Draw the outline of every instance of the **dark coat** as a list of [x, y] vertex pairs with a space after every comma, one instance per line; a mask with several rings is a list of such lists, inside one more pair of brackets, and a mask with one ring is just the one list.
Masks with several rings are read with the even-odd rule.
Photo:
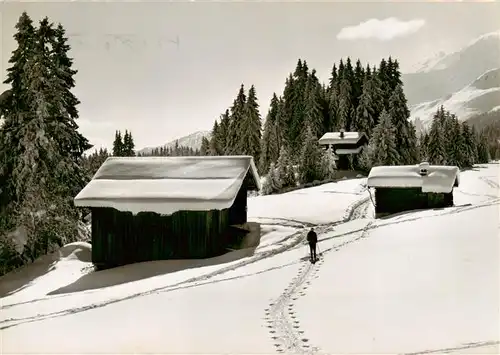
[[307, 241], [310, 243], [317, 243], [317, 235], [315, 231], [311, 230], [310, 230], [307, 235]]

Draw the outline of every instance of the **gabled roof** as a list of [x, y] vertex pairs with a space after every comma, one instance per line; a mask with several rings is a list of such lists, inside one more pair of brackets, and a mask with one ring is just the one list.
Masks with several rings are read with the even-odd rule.
[[207, 211], [214, 209], [220, 210], [228, 208], [232, 205], [241, 186], [246, 178], [251, 188], [260, 189], [260, 180], [252, 156], [191, 156], [189, 157], [109, 157], [99, 169], [93, 178], [74, 199], [75, 205], [81, 207], [110, 207], [123, 211], [129, 211], [135, 213], [148, 211], [167, 215], [182, 210]]
[[[459, 168], [456, 166], [446, 166], [430, 165], [426, 162], [418, 165], [392, 166], [378, 166], [372, 168], [367, 179], [367, 187], [390, 187], [401, 188], [422, 187], [422, 192], [447, 193], [451, 192], [454, 186], [458, 186], [459, 182]], [[421, 175], [421, 171], [425, 169], [425, 174]]]
[[[366, 137], [365, 133], [361, 132], [326, 132], [319, 140], [319, 145], [336, 144], [355, 144], [364, 136]], [[343, 133], [343, 137], [341, 137], [341, 133]]]

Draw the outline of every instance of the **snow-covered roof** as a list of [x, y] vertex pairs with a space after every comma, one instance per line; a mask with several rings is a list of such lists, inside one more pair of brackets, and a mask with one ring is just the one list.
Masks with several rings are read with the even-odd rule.
[[[364, 134], [363, 132], [326, 132], [319, 140], [319, 145], [336, 144], [342, 144], [340, 143], [349, 144], [354, 144], [358, 142]], [[343, 133], [343, 137], [341, 137], [341, 133]]]
[[338, 155], [356, 154], [359, 154], [363, 148], [361, 147], [357, 147], [359, 148], [351, 149], [335, 149], [335, 153]]
[[[422, 187], [422, 192], [447, 193], [451, 192], [454, 186], [458, 186], [459, 180], [459, 168], [455, 166], [446, 166], [430, 165], [426, 163], [416, 165], [394, 166], [378, 166], [372, 168], [367, 179], [367, 187], [394, 187], [401, 188]], [[420, 170], [425, 170], [426, 174], [422, 175]]]
[[148, 211], [166, 215], [174, 213], [181, 210], [204, 211], [215, 209], [219, 210], [229, 208], [233, 203], [244, 180], [248, 175], [255, 187], [260, 190], [260, 181], [254, 161], [252, 156], [192, 156], [188, 157], [111, 157], [106, 160], [89, 183], [79, 193], [74, 200], [75, 205], [81, 207], [111, 207], [121, 211], [128, 211], [135, 213]]

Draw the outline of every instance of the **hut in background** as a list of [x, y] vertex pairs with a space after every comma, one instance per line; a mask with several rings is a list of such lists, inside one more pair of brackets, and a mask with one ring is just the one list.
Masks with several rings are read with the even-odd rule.
[[244, 227], [247, 221], [247, 190], [260, 190], [260, 181], [252, 156], [191, 156], [189, 157], [110, 157], [102, 165], [93, 178], [75, 198], [75, 206], [91, 208], [92, 223], [92, 262], [101, 269], [139, 262], [157, 260], [187, 258], [204, 258], [222, 254], [228, 244], [233, 243], [230, 226], [237, 225]]
[[453, 206], [453, 188], [459, 186], [459, 168], [455, 166], [442, 166], [430, 165], [424, 162], [418, 165], [400, 166], [378, 166], [372, 168], [367, 179], [367, 188], [375, 188], [375, 209], [376, 217], [379, 217], [400, 212], [419, 209], [440, 208]]
[[368, 144], [368, 137], [362, 132], [345, 132], [342, 130], [338, 132], [327, 132], [318, 141], [319, 145], [326, 149], [331, 148], [335, 156], [337, 169], [342, 170], [351, 170], [354, 168], [351, 164], [352, 160], [351, 158], [361, 153], [362, 149]]

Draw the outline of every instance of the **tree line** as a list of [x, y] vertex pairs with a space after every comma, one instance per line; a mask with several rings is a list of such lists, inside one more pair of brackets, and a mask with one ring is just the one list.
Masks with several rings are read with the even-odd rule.
[[[295, 179], [276, 184], [284, 187], [331, 178], [333, 159], [331, 152], [322, 150], [318, 145], [318, 140], [325, 132], [342, 130], [363, 132], [371, 139], [373, 133], [379, 132], [372, 141], [371, 153], [362, 160], [354, 156], [351, 161], [353, 169], [360, 169], [364, 166], [379, 163], [383, 159], [389, 163], [395, 159], [398, 164], [412, 164], [418, 161], [418, 142], [415, 127], [408, 120], [410, 115], [403, 89], [398, 61], [391, 57], [381, 60], [378, 66], [363, 65], [358, 58], [353, 66], [352, 60], [348, 57], [334, 64], [327, 84], [321, 83], [314, 69], [310, 69], [306, 60], [299, 59], [294, 71], [289, 74], [285, 81], [285, 86], [281, 95], [274, 93], [270, 105], [263, 128], [260, 120], [255, 86], [251, 86], [247, 96], [242, 84], [232, 105], [214, 123], [210, 140], [205, 139], [202, 146], [202, 154], [215, 155], [244, 154], [252, 155], [257, 163], [260, 173], [269, 177], [281, 176], [285, 170], [294, 170]], [[384, 158], [382, 153], [386, 127], [393, 133], [398, 155]]]
[[[431, 131], [419, 137], [414, 124], [409, 121], [410, 114], [403, 88], [398, 61], [391, 57], [382, 59], [378, 66], [363, 65], [358, 58], [353, 66], [351, 59], [347, 57], [334, 64], [327, 84], [319, 82], [315, 69], [310, 69], [306, 61], [299, 58], [295, 70], [285, 79], [285, 86], [281, 95], [273, 94], [263, 127], [259, 116], [256, 89], [252, 84], [247, 94], [242, 83], [233, 104], [214, 122], [210, 138], [203, 139], [201, 155], [221, 155], [244, 154], [253, 156], [262, 175], [266, 175], [265, 194], [302, 184], [331, 179], [334, 175], [335, 163], [332, 152], [319, 147], [318, 140], [325, 132], [342, 130], [364, 132], [369, 139], [369, 144], [360, 155], [350, 157], [351, 169], [367, 172], [375, 165], [407, 165], [426, 160], [433, 164], [455, 164], [462, 168], [469, 168], [475, 163], [488, 162], [491, 149], [482, 149], [488, 146], [488, 134], [476, 132], [465, 123], [459, 123], [455, 115], [440, 108], [434, 117]], [[463, 150], [460, 160], [447, 155], [450, 149]], [[441, 139], [433, 138], [437, 128], [447, 137]], [[448, 148], [437, 151], [440, 143]], [[456, 135], [459, 144], [453, 144]]]

